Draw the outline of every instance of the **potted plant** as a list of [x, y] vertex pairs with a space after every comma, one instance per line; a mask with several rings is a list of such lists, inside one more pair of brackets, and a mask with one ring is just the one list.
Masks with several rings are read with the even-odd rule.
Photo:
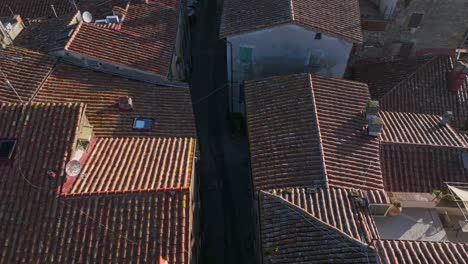
[[367, 104], [366, 109], [366, 119], [370, 119], [370, 118], [378, 115], [380, 107], [379, 102], [379, 101], [374, 100], [370, 100]]
[[388, 210], [387, 213], [388, 216], [397, 216], [401, 214], [402, 210], [402, 206], [400, 201], [396, 200], [394, 200], [392, 204]]

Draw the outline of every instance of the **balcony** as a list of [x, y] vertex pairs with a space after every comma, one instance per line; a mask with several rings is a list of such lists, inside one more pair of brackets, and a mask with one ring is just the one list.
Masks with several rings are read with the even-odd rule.
[[404, 193], [394, 195], [402, 202], [402, 211], [400, 215], [396, 216], [374, 216], [374, 220], [376, 224], [381, 239], [398, 240], [426, 241], [443, 242], [468, 242], [468, 226], [466, 225], [465, 216], [467, 213], [465, 208], [459, 208], [455, 202], [446, 200], [438, 201], [433, 199], [433, 195], [426, 194]]

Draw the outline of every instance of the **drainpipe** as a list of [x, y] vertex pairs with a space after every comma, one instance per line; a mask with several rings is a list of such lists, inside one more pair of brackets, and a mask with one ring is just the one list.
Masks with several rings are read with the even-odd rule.
[[233, 81], [234, 77], [233, 64], [233, 53], [232, 43], [226, 39], [224, 38], [221, 40], [227, 43], [230, 47], [230, 72], [231, 76], [230, 85], [231, 86], [230, 93], [231, 93], [230, 98], [230, 110], [233, 111]]

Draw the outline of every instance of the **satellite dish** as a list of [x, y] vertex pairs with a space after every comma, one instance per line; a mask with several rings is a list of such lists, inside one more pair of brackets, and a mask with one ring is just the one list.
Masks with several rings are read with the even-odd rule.
[[72, 160], [68, 162], [66, 166], [65, 171], [68, 176], [75, 177], [79, 175], [81, 171], [81, 165], [79, 161], [77, 160]]
[[85, 11], [84, 13], [83, 11], [82, 17], [84, 22], [88, 23], [92, 22], [93, 18], [91, 13], [87, 11]]

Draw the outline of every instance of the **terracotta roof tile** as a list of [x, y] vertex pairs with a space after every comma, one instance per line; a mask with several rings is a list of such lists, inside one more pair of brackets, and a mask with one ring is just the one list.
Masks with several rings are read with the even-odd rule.
[[363, 243], [349, 236], [332, 226], [311, 215], [303, 210], [275, 195], [264, 192], [260, 192], [261, 241], [262, 245], [263, 263], [361, 263], [376, 263], [376, 255], [374, 249]]
[[[405, 79], [401, 81], [390, 89], [385, 88], [385, 95], [376, 97], [380, 102], [381, 109], [387, 111], [420, 113], [442, 115], [447, 111], [453, 111], [455, 119], [454, 122], [457, 126], [463, 124], [468, 118], [468, 80], [465, 84], [457, 93], [449, 92], [447, 84], [447, 74], [453, 67], [454, 60], [448, 56], [440, 56], [432, 58], [418, 67], [416, 71], [411, 74]], [[378, 84], [373, 86], [376, 82], [370, 81], [371, 94], [383, 94]], [[380, 75], [369, 73], [376, 79], [385, 78], [386, 71], [383, 68]], [[384, 64], [371, 64], [367, 67], [381, 68], [387, 66]], [[361, 78], [360, 80], [367, 81]]]
[[382, 189], [382, 177], [379, 158], [379, 144], [378, 139], [366, 136], [362, 132], [363, 127], [366, 123], [362, 115], [367, 103], [370, 100], [367, 85], [355, 82], [318, 76], [312, 76], [312, 83], [323, 149], [327, 176], [330, 186], [341, 188], [372, 189]]
[[122, 30], [124, 30], [136, 33], [147, 38], [151, 38], [169, 43], [172, 43], [171, 47], [175, 46], [175, 41], [177, 34], [179, 20], [179, 16], [181, 4], [181, 0], [159, 0], [157, 1], [150, 1], [148, 4], [143, 1], [132, 1], [128, 8], [124, 21], [122, 25]]
[[81, 1], [77, 1], [78, 5], [78, 6], [82, 12], [87, 11], [91, 13], [95, 19], [99, 19], [104, 18], [108, 15], [113, 15], [112, 11], [117, 7], [121, 8], [125, 8], [126, 6], [129, 2], [129, 0], [79, 0]]
[[321, 185], [325, 180], [324, 176], [323, 161], [321, 157], [320, 142], [314, 109], [314, 103], [310, 86], [310, 80], [307, 76], [293, 75], [246, 82], [246, 93], [247, 119], [254, 185], [256, 189], [266, 189], [286, 187]]
[[311, 186], [326, 182], [331, 186], [341, 188], [383, 189], [379, 158], [379, 143], [377, 139], [362, 135], [362, 129], [365, 122], [361, 113], [369, 99], [366, 85], [354, 82], [304, 74], [278, 76], [245, 82], [246, 92], [247, 122], [251, 154], [252, 172], [255, 189], [269, 189], [285, 187]]
[[[30, 99], [39, 88], [42, 83], [53, 68], [56, 60], [42, 53], [35, 52], [20, 48], [10, 47], [6, 49], [0, 49], [0, 69], [17, 92], [23, 102], [28, 102]], [[13, 90], [6, 82], [4, 77], [0, 72], [0, 102], [21, 102]]]
[[295, 23], [315, 31], [324, 32], [352, 42], [362, 42], [362, 34], [361, 29], [359, 4], [357, 0], [344, 1], [334, 0], [329, 1], [309, 0], [282, 0], [274, 1], [262, 0], [253, 2], [242, 0], [229, 0], [224, 3], [220, 33], [221, 37], [240, 34], [287, 23]]
[[77, 12], [71, 13], [55, 18], [33, 20], [29, 22], [25, 28], [14, 41], [14, 45], [17, 47], [21, 47], [32, 50], [45, 52], [49, 52], [55, 49], [62, 49], [68, 39], [64, 37], [59, 36], [65, 32], [72, 32], [74, 25], [76, 26], [74, 19], [78, 14]]
[[[47, 177], [47, 170], [53, 170], [58, 176], [63, 177], [65, 164], [71, 157], [78, 127], [85, 110], [84, 104], [72, 103], [61, 104], [51, 103], [34, 103], [29, 105], [11, 104], [0, 104], [0, 138], [17, 139], [17, 145], [12, 161], [0, 163], [0, 222], [0, 241], [0, 263], [29, 263], [36, 262], [59, 263], [121, 263], [154, 262], [160, 255], [171, 263], [182, 264], [189, 264], [190, 238], [190, 215], [192, 211], [189, 190], [145, 192], [133, 192], [120, 195], [82, 195], [78, 197], [69, 197], [57, 196], [58, 182]], [[99, 139], [95, 151], [99, 151], [102, 144], [121, 139]], [[189, 148], [187, 139], [185, 148], [178, 148], [181, 152]], [[172, 156], [167, 153], [164, 157], [167, 162]], [[137, 142], [143, 142], [150, 139], [133, 139]], [[176, 163], [171, 163], [170, 170], [174, 171]], [[93, 164], [95, 156], [92, 155], [90, 164]], [[194, 148], [189, 151], [193, 157]]]
[[51, 6], [52, 5], [54, 6], [55, 10], [59, 16], [74, 11], [74, 7], [70, 1], [56, 0], [0, 0], [0, 16], [11, 16], [11, 11], [16, 14], [20, 14], [23, 19], [29, 18], [33, 19], [43, 17], [50, 17], [55, 16]]
[[[127, 137], [131, 136], [174, 137], [195, 137], [196, 133], [190, 97], [189, 87], [164, 87], [131, 80], [64, 64], [58, 64], [34, 100], [40, 102], [84, 102], [88, 104], [87, 115], [97, 137]], [[135, 117], [153, 118], [153, 127], [151, 131], [139, 131], [132, 128]], [[118, 98], [126, 95], [133, 99], [134, 111], [128, 112], [120, 112], [117, 106]]]
[[378, 63], [364, 64], [354, 66], [353, 71], [353, 76], [355, 80], [369, 85], [369, 89], [372, 99], [377, 100], [381, 99], [383, 96], [399, 83], [405, 80], [420, 67], [433, 58], [431, 57], [415, 57], [415, 58]]
[[434, 189], [442, 189], [445, 181], [460, 182], [465, 182], [468, 177], [468, 172], [464, 167], [462, 157], [463, 151], [468, 151], [468, 148], [407, 144], [388, 143], [383, 142], [381, 146], [381, 156], [383, 177], [386, 190], [397, 192], [430, 192]]
[[69, 194], [78, 195], [123, 192], [132, 191], [136, 192], [165, 189], [189, 189], [191, 185], [193, 164], [195, 149], [195, 140], [191, 138], [99, 138], [82, 171], [83, 177], [78, 177]]
[[380, 243], [380, 248], [382, 248], [382, 254], [386, 255], [388, 263], [396, 264], [411, 263], [466, 263], [466, 257], [468, 254], [468, 244], [462, 243], [438, 242], [416, 241], [386, 240], [382, 240]]
[[165, 77], [168, 75], [174, 47], [174, 43], [156, 39], [125, 30], [116, 30], [104, 28], [96, 25], [81, 22], [75, 30], [75, 32], [65, 47], [66, 50], [105, 61], [111, 63], [154, 73]]
[[[341, 189], [336, 188], [312, 190], [305, 188], [288, 188], [284, 189], [278, 189], [271, 191], [271, 193], [286, 200], [310, 214], [323, 222], [328, 224], [336, 228], [342, 232], [364, 243], [369, 243], [374, 239], [379, 237], [377, 229], [367, 208], [363, 208], [357, 203], [352, 195], [351, 190]], [[366, 197], [366, 193], [361, 191], [356, 190], [362, 197]]]
[[465, 146], [465, 142], [455, 130], [450, 126], [445, 126], [438, 124], [443, 117], [427, 114], [421, 114], [381, 111], [380, 116], [385, 124], [381, 134], [381, 141], [387, 142], [433, 145], [461, 147]]
[[[0, 127], [0, 139], [16, 139], [17, 143], [16, 152], [14, 156], [13, 162], [0, 162], [0, 175], [5, 176], [1, 178], [7, 186], [10, 177], [18, 178], [18, 173], [28, 179], [34, 184], [43, 185], [48, 183], [46, 174], [48, 170], [53, 170], [60, 174], [62, 174], [66, 160], [71, 154], [72, 148], [79, 122], [84, 112], [84, 105], [76, 103], [57, 104], [53, 103], [37, 103], [25, 105], [19, 104], [8, 104], [2, 103], [0, 106], [0, 120], [2, 120]], [[5, 194], [10, 193], [7, 190]], [[18, 170], [22, 170], [21, 174]]]

